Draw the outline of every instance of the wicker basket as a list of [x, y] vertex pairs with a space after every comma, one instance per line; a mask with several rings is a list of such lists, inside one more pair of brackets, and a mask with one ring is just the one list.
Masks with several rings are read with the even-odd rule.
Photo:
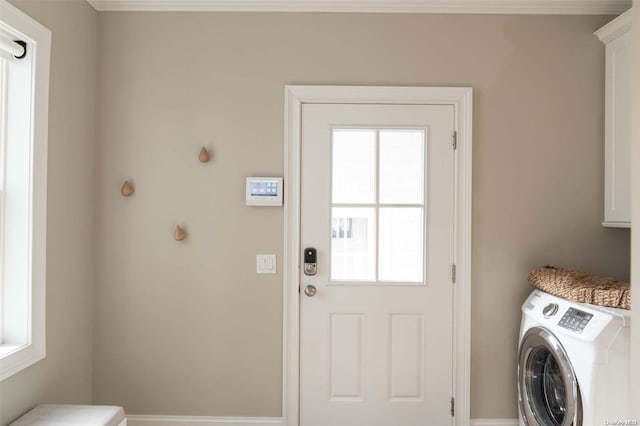
[[529, 282], [539, 289], [553, 295], [577, 302], [616, 308], [631, 309], [630, 284], [609, 278], [604, 278], [573, 270], [552, 266], [545, 266], [531, 271], [528, 277]]

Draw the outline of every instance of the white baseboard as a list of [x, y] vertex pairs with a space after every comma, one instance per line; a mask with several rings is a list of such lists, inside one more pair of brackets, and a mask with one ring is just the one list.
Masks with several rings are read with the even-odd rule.
[[518, 419], [471, 419], [470, 424], [472, 426], [518, 426], [519, 424]]
[[[182, 426], [196, 424], [200, 426], [284, 426], [282, 418], [264, 417], [217, 417], [195, 416], [166, 416], [144, 415], [127, 415], [127, 426]], [[471, 426], [519, 426], [518, 419], [473, 419], [469, 422]]]
[[167, 416], [145, 415], [127, 415], [128, 426], [182, 426], [196, 424], [200, 426], [283, 426], [282, 418], [260, 417], [217, 417], [195, 416]]

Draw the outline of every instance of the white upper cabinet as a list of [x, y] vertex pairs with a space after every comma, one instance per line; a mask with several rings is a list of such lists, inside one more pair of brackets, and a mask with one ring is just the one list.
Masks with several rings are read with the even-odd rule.
[[631, 9], [595, 32], [597, 36], [606, 46], [605, 108], [605, 185], [604, 226], [613, 227], [631, 227], [631, 164], [630, 160], [631, 138], [631, 79], [632, 39], [631, 30], [632, 20]]

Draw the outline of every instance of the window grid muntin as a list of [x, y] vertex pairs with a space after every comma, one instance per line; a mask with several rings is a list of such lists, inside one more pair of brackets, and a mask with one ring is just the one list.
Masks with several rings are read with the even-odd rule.
[[[330, 131], [330, 163], [329, 186], [330, 190], [329, 219], [330, 231], [333, 224], [333, 209], [337, 207], [348, 208], [373, 208], [375, 217], [374, 281], [339, 279], [335, 281], [332, 277], [333, 239], [329, 231], [329, 285], [369, 285], [373, 284], [416, 285], [426, 285], [426, 248], [427, 216], [426, 212], [427, 190], [427, 175], [426, 171], [427, 161], [427, 139], [428, 129], [424, 127], [400, 126], [331, 126]], [[379, 226], [380, 217], [379, 210], [386, 207], [409, 208], [420, 208], [422, 215], [422, 279], [418, 281], [384, 281], [379, 279], [380, 237]], [[379, 203], [380, 197], [380, 133], [383, 130], [414, 131], [422, 131], [422, 204], [410, 203]], [[375, 130], [375, 171], [374, 176], [375, 194], [375, 203], [333, 203], [333, 183], [334, 137], [335, 131], [350, 130], [356, 131]]]

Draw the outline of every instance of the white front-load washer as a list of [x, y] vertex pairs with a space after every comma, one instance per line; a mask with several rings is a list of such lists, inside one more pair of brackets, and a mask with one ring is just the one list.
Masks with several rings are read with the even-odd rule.
[[630, 311], [572, 302], [537, 290], [531, 294], [523, 305], [519, 347], [518, 386], [520, 424], [534, 426], [590, 426], [612, 424], [626, 424], [620, 422], [629, 421], [629, 401], [630, 385], [629, 381]]

